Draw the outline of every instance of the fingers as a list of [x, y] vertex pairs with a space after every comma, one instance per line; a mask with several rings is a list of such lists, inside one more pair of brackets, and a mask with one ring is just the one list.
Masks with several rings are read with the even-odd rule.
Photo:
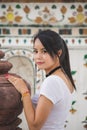
[[9, 74], [6, 74], [4, 75], [6, 79], [15, 78], [15, 77]]
[[11, 82], [17, 82], [15, 81], [20, 80], [20, 78], [13, 76], [9, 74], [6, 74], [5, 77], [7, 79]]
[[12, 83], [15, 83], [13, 84], [17, 83], [18, 79], [12, 76], [9, 76], [8, 80]]
[[15, 85], [18, 79], [18, 78], [15, 77], [11, 75], [7, 74], [6, 73], [5, 78], [13, 84]]
[[16, 79], [14, 80], [18, 79], [16, 77], [9, 74], [5, 74], [5, 78], [8, 79]]
[[24, 82], [22, 78], [20, 78], [7, 74], [5, 76], [8, 81], [13, 84], [13, 86], [19, 91], [17, 92], [23, 93], [28, 90], [26, 83]]

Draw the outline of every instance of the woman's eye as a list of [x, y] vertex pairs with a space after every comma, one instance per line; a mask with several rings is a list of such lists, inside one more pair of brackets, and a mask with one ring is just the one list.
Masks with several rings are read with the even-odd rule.
[[47, 53], [47, 51], [45, 50], [43, 50], [43, 53]]
[[38, 53], [38, 51], [37, 50], [33, 50], [33, 53]]
[[39, 53], [44, 54], [48, 52], [44, 49], [40, 51], [39, 51], [35, 49], [33, 51], [34, 54]]

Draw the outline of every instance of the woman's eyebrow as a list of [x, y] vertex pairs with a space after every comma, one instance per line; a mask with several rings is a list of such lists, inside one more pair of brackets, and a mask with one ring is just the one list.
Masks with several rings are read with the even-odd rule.
[[[47, 50], [45, 48], [41, 48], [41, 50]], [[34, 47], [33, 49], [38, 50], [36, 49], [39, 49]]]
[[47, 50], [44, 48], [40, 49], [43, 50]]

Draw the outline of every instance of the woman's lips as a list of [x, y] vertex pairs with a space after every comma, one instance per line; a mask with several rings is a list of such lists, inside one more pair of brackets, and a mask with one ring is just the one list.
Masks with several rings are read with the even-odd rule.
[[40, 65], [44, 64], [44, 62], [38, 62], [35, 64]]

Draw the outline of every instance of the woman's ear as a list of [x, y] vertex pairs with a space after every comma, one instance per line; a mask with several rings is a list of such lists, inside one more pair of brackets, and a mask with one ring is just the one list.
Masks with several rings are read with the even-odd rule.
[[62, 50], [61, 48], [58, 52], [58, 56], [59, 58], [62, 54]]

